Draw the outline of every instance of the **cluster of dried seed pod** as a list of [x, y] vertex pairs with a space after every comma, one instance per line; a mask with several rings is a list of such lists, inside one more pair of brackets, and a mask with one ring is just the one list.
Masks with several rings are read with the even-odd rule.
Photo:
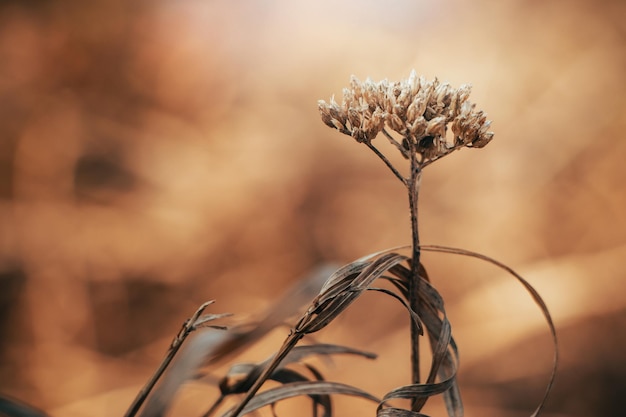
[[[368, 78], [363, 82], [352, 76], [349, 88], [343, 88], [343, 99], [340, 105], [331, 97], [330, 104], [320, 99], [318, 106], [323, 122], [360, 142], [368, 143], [387, 127], [402, 136], [401, 146], [397, 146], [407, 158], [413, 153], [419, 156], [419, 160], [423, 165], [441, 157], [460, 147], [483, 147], [492, 139], [493, 133], [488, 131], [491, 122], [487, 120], [483, 111], [475, 110], [475, 105], [468, 101], [471, 85], [464, 85], [455, 89], [447, 83], [441, 83], [436, 79], [429, 81], [412, 71], [408, 79], [397, 82], [390, 82], [386, 80], [375, 82]], [[387, 138], [394, 139], [385, 131]], [[449, 129], [453, 137], [449, 137]]]

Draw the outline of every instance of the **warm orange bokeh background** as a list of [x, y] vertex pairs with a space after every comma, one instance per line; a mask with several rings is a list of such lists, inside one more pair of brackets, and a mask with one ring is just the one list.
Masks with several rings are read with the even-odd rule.
[[[552, 309], [562, 341], [562, 367], [545, 416], [620, 416], [626, 386], [624, 264], [626, 257], [625, 129], [626, 99], [626, 5], [622, 0], [554, 2], [516, 1], [243, 1], [132, 2], [99, 0], [88, 2], [2, 2], [0, 14], [0, 391], [36, 405], [59, 417], [120, 415], [159, 361], [179, 325], [203, 300], [218, 299], [212, 310], [252, 315], [271, 303], [284, 288], [321, 262], [347, 262], [368, 253], [409, 242], [407, 203], [401, 185], [368, 150], [320, 123], [315, 101], [340, 93], [350, 76], [400, 79], [411, 70], [458, 85], [470, 81], [474, 86], [472, 97], [494, 122], [495, 140], [481, 151], [463, 150], [428, 168], [424, 177], [420, 207], [422, 241], [466, 248], [491, 255], [515, 268], [539, 289]], [[461, 380], [469, 416], [529, 416], [547, 379], [551, 346], [541, 317], [519, 285], [490, 266], [440, 255], [424, 255], [433, 280], [445, 296], [462, 356]], [[398, 306], [379, 295], [370, 295], [330, 332], [355, 345], [383, 353], [374, 388], [384, 390], [406, 383], [406, 324]], [[352, 361], [333, 375], [367, 379], [369, 364]], [[389, 311], [381, 318], [370, 314], [372, 304]]]

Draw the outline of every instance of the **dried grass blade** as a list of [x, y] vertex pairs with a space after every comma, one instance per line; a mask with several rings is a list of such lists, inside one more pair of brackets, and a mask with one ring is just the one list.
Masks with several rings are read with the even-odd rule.
[[[308, 396], [340, 394], [354, 396], [366, 399], [375, 402], [381, 401], [374, 396], [358, 388], [348, 385], [334, 382], [320, 381], [312, 381], [310, 382], [297, 382], [270, 389], [258, 394], [248, 402], [239, 415], [244, 415], [257, 410], [261, 408], [289, 398], [306, 395]], [[229, 410], [222, 417], [233, 417], [233, 410]]]

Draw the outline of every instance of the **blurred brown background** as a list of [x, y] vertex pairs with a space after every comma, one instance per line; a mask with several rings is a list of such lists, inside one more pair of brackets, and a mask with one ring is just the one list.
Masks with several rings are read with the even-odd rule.
[[[407, 202], [401, 185], [366, 148], [320, 123], [315, 101], [340, 95], [350, 76], [397, 79], [408, 77], [410, 70], [457, 85], [473, 83], [472, 99], [494, 120], [495, 141], [481, 151], [463, 150], [427, 169], [422, 185], [420, 212], [422, 243], [444, 244], [482, 252], [511, 265], [539, 289], [554, 314], [562, 342], [562, 365], [544, 416], [621, 416], [626, 388], [626, 286], [623, 263], [626, 258], [625, 128], [626, 4], [622, 0], [588, 1], [304, 1], [33, 1], [2, 1], [0, 14], [0, 391], [34, 404], [59, 417], [121, 415], [155, 367], [183, 320], [205, 299], [219, 300], [211, 310], [253, 315], [273, 302], [282, 290], [320, 263], [349, 261], [377, 250], [409, 243]], [[434, 282], [446, 298], [462, 360], [460, 378], [469, 416], [525, 416], [538, 402], [549, 372], [550, 341], [540, 315], [519, 285], [493, 268], [473, 261], [428, 254], [424, 259]], [[346, 371], [339, 359], [333, 378], [378, 374], [370, 387], [380, 394], [408, 381], [406, 319], [397, 304], [373, 293], [330, 331], [350, 344], [381, 353], [381, 365], [350, 361]], [[371, 315], [371, 304], [387, 312], [382, 317]]]

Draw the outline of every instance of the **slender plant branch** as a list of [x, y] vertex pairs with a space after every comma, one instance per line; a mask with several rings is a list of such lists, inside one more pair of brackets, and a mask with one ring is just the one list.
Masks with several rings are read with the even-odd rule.
[[399, 150], [404, 157], [408, 159], [409, 155], [406, 149], [392, 136], [388, 133], [386, 129], [382, 128], [382, 132], [384, 135], [390, 142], [392, 144]]
[[464, 146], [458, 145], [441, 152], [441, 154], [426, 159], [421, 163], [422, 169], [436, 161], [449, 154], [453, 152], [462, 148]]
[[185, 321], [176, 337], [173, 340], [167, 352], [165, 357], [155, 372], [143, 388], [142, 388], [123, 417], [134, 417], [137, 413], [154, 387], [177, 353], [188, 335], [196, 329], [196, 324], [201, 315], [208, 306], [214, 302], [213, 300], [204, 303], [199, 307], [191, 318]]
[[371, 144], [371, 142], [366, 142], [366, 145], [380, 158], [393, 173], [404, 185], [408, 187], [409, 183], [407, 179], [403, 177], [401, 173], [396, 169], [386, 157], [385, 155], [381, 153], [378, 149]]

